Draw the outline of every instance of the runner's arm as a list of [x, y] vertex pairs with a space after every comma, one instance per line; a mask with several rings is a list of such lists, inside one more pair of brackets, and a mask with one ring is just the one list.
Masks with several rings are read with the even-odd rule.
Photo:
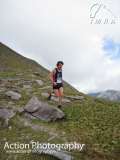
[[50, 72], [49, 76], [52, 84], [54, 83], [54, 79], [53, 79], [55, 72], [55, 70], [51, 71], [53, 72]]

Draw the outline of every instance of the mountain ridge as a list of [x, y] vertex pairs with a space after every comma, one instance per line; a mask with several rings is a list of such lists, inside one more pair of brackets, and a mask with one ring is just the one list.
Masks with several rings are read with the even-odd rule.
[[120, 101], [120, 91], [118, 90], [109, 89], [104, 91], [93, 93], [89, 93], [88, 95], [98, 98], [101, 98], [112, 101]]

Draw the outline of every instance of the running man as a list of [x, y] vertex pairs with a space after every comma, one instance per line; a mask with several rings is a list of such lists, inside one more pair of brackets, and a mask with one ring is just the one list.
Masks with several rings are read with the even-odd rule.
[[58, 108], [61, 108], [62, 104], [63, 90], [63, 85], [62, 72], [62, 68], [64, 64], [62, 61], [58, 61], [56, 65], [56, 67], [50, 74], [50, 79], [52, 83], [53, 89], [53, 90], [55, 94], [59, 99]]

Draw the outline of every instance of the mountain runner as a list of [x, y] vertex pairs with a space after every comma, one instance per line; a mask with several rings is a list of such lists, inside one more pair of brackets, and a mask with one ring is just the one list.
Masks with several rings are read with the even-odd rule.
[[[62, 68], [64, 64], [62, 61], [58, 61], [56, 65], [56, 67], [50, 74], [50, 78], [53, 88], [53, 90], [57, 98], [58, 97], [59, 98], [58, 107], [59, 108], [63, 107], [62, 106], [62, 102], [63, 92], [63, 85], [62, 72]], [[51, 97], [51, 92], [48, 98], [50, 101]]]

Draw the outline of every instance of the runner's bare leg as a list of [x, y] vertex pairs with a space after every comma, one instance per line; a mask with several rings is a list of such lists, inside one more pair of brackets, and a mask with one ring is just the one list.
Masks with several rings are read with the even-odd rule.
[[58, 89], [54, 89], [55, 96], [58, 98], [58, 102], [59, 100], [59, 90]]
[[63, 88], [62, 86], [59, 90], [59, 104], [61, 107], [62, 103], [63, 93]]

